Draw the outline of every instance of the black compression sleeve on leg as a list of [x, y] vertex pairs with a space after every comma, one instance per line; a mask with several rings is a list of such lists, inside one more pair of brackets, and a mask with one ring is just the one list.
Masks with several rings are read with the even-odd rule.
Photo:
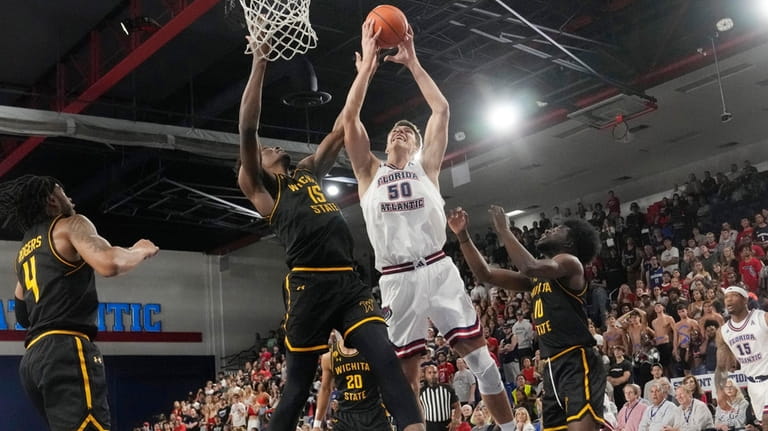
[[318, 366], [318, 358], [321, 352], [303, 353], [295, 353], [288, 351], [286, 355], [286, 372], [288, 377], [279, 403], [268, 426], [269, 431], [295, 431], [299, 416], [308, 398], [310, 388]]
[[414, 394], [402, 371], [400, 364], [388, 339], [384, 324], [376, 322], [365, 323], [351, 332], [348, 337], [349, 345], [359, 350], [371, 365], [372, 371], [378, 381], [383, 400], [387, 409], [394, 417], [400, 430], [409, 425], [422, 422], [421, 414]]

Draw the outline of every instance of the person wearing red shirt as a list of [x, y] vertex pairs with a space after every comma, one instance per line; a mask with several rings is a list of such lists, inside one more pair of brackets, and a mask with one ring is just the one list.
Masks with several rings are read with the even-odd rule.
[[742, 229], [737, 235], [736, 240], [736, 244], [738, 245], [742, 244], [743, 240], [748, 237], [750, 239], [754, 237], [754, 229], [751, 225], [749, 218], [743, 217], [740, 222]]
[[444, 384], [452, 384], [454, 373], [455, 375], [456, 370], [453, 364], [447, 361], [446, 353], [441, 352], [437, 354], [438, 382]]
[[498, 355], [499, 341], [495, 338], [490, 335], [490, 331], [488, 327], [484, 325], [483, 330], [484, 336], [486, 340], [487, 345], [490, 352], [495, 357], [499, 356]]
[[738, 251], [741, 258], [738, 265], [740, 275], [743, 283], [749, 292], [757, 293], [759, 285], [759, 275], [760, 271], [763, 267], [763, 263], [758, 259], [752, 256], [752, 249], [751, 244], [743, 244], [739, 246]]
[[186, 425], [182, 422], [179, 416], [173, 416], [172, 423], [173, 427], [173, 431], [186, 431], [187, 429]]
[[526, 357], [523, 360], [523, 368], [521, 372], [525, 379], [528, 384], [536, 386], [539, 382], [541, 376], [536, 372], [536, 369], [532, 362], [530, 358]]

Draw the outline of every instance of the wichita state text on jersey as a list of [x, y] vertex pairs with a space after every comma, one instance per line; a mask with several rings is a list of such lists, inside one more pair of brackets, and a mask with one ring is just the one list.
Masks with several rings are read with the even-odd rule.
[[581, 292], [574, 292], [561, 285], [560, 281], [532, 278], [533, 288], [531, 294], [533, 305], [533, 322], [539, 341], [542, 357], [550, 357], [569, 347], [576, 345], [591, 346], [595, 344], [595, 340], [588, 329], [586, 315], [584, 311], [582, 298], [587, 289], [586, 286]]
[[351, 266], [353, 261], [353, 240], [348, 227], [336, 204], [327, 200], [315, 175], [307, 170], [299, 169], [291, 176], [277, 175], [278, 191], [275, 200], [275, 206], [269, 220], [277, 236], [286, 248], [288, 267], [317, 266], [333, 267]]
[[359, 352], [347, 355], [340, 351], [336, 344], [331, 348], [331, 363], [333, 372], [335, 376], [335, 385], [341, 393], [338, 399], [340, 411], [369, 411], [381, 404], [380, 396], [377, 383], [371, 371], [370, 365]]
[[24, 235], [15, 263], [18, 280], [24, 290], [24, 299], [29, 315], [30, 326], [27, 330], [25, 344], [44, 332], [52, 330], [67, 330], [80, 332], [93, 339], [97, 332], [97, 316], [98, 302], [93, 269], [84, 262], [68, 262], [58, 255], [51, 240], [52, 230], [60, 217], [33, 225]]

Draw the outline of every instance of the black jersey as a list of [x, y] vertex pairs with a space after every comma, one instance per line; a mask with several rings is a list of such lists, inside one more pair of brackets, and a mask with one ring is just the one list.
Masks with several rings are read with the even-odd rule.
[[331, 364], [335, 379], [335, 385], [339, 392], [339, 411], [345, 412], [354, 411], [370, 411], [380, 407], [382, 402], [380, 398], [378, 384], [371, 371], [370, 365], [359, 352], [352, 354], [345, 354], [334, 344], [331, 349]]
[[93, 339], [97, 331], [97, 316], [98, 302], [93, 269], [84, 262], [68, 262], [57, 253], [52, 242], [52, 230], [62, 216], [32, 226], [25, 234], [15, 264], [18, 281], [24, 290], [24, 300], [28, 311], [30, 326], [27, 330], [25, 345], [43, 332], [53, 330], [67, 330], [80, 332]]
[[568, 289], [557, 280], [549, 280], [532, 278], [533, 322], [538, 337], [542, 357], [551, 357], [569, 347], [580, 345], [585, 346], [592, 346], [597, 343], [588, 329], [586, 314], [583, 307], [583, 297], [587, 290], [586, 283], [583, 291], [577, 292]]
[[278, 184], [274, 207], [269, 219], [277, 236], [286, 248], [288, 267], [342, 267], [351, 266], [353, 261], [353, 239], [348, 226], [336, 204], [327, 200], [315, 175], [307, 170], [299, 169], [291, 176], [277, 175]]

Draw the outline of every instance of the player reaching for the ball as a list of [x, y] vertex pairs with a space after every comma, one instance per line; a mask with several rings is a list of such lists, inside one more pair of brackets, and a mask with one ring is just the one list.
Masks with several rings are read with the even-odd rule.
[[411, 72], [431, 111], [425, 132], [423, 153], [420, 161], [413, 157], [421, 148], [421, 137], [416, 126], [406, 121], [397, 122], [387, 136], [387, 160], [383, 163], [372, 154], [368, 136], [359, 116], [368, 84], [377, 67], [377, 43], [372, 20], [367, 20], [362, 29], [362, 55], [356, 55], [358, 73], [351, 87], [342, 116], [345, 133], [345, 143], [358, 183], [358, 190], [368, 235], [375, 252], [375, 266], [382, 274], [380, 285], [385, 316], [388, 320], [390, 338], [415, 393], [419, 393], [419, 383], [421, 354], [426, 350], [427, 316], [432, 320], [456, 352], [461, 355], [477, 379], [479, 392], [502, 431], [514, 430], [513, 414], [496, 365], [489, 352], [474, 309], [464, 290], [464, 284], [457, 268], [441, 249], [446, 241], [444, 202], [439, 192], [438, 177], [447, 144], [449, 105], [437, 86], [420, 64], [416, 56], [411, 28], [395, 56], [387, 56], [384, 60], [402, 64]]
[[600, 356], [593, 347], [596, 343], [589, 330], [583, 306], [587, 285], [584, 278], [583, 265], [591, 261], [600, 249], [599, 237], [593, 227], [583, 220], [567, 220], [561, 225], [546, 231], [536, 245], [544, 258], [536, 259], [520, 244], [509, 228], [508, 219], [502, 207], [492, 206], [490, 210], [492, 223], [504, 245], [512, 263], [519, 271], [490, 268], [473, 243], [469, 234], [467, 213], [460, 208], [451, 211], [448, 218], [448, 226], [457, 235], [463, 255], [478, 281], [487, 282], [509, 290], [530, 290], [533, 303], [533, 321], [538, 336], [542, 359], [546, 359], [543, 404], [543, 429], [560, 429], [566, 427], [570, 431], [593, 431], [602, 425], [603, 402], [606, 376]]

